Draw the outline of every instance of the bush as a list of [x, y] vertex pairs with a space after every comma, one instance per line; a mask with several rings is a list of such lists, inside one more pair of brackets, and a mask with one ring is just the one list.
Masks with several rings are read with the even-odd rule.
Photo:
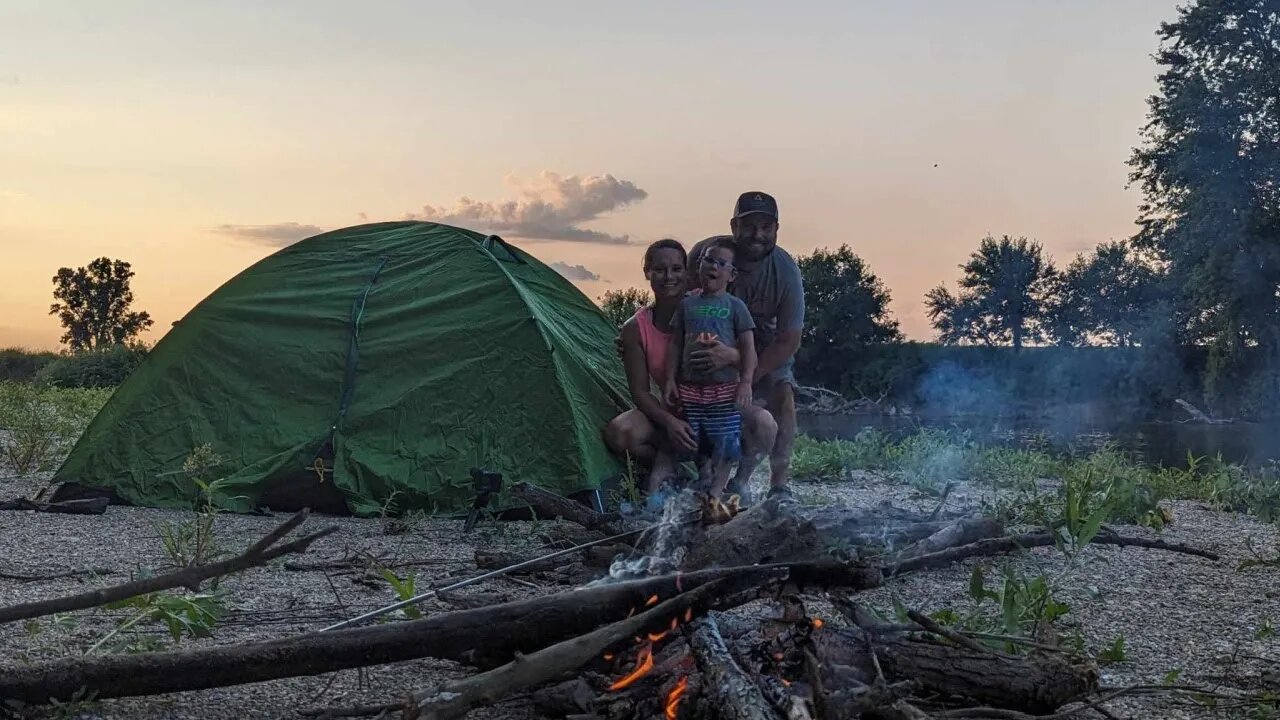
[[30, 381], [45, 367], [59, 358], [58, 354], [48, 351], [33, 351], [18, 347], [0, 348], [0, 381]]
[[43, 367], [34, 378], [36, 382], [62, 388], [108, 388], [118, 386], [140, 365], [147, 353], [147, 349], [139, 345], [129, 346], [117, 346], [103, 350], [94, 350], [63, 356]]
[[0, 380], [0, 451], [0, 456], [20, 474], [51, 469], [62, 460], [81, 433], [111, 395], [110, 390], [92, 389], [59, 389]]

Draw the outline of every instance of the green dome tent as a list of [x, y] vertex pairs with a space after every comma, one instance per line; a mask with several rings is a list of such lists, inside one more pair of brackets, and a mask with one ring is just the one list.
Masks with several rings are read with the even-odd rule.
[[307, 238], [254, 264], [207, 297], [168, 332], [92, 421], [54, 477], [61, 498], [107, 493], [119, 502], [152, 507], [191, 507], [200, 493], [182, 465], [196, 447], [208, 443], [223, 462], [212, 474], [226, 479], [225, 495], [239, 497], [236, 509], [309, 507], [329, 512], [378, 513], [391, 497], [397, 510], [458, 511], [476, 497], [468, 469], [478, 466], [565, 496], [598, 488], [621, 470], [601, 439], [606, 422], [629, 403], [614, 343], [615, 331], [594, 303], [551, 268], [499, 238], [430, 222], [396, 222], [356, 226]]

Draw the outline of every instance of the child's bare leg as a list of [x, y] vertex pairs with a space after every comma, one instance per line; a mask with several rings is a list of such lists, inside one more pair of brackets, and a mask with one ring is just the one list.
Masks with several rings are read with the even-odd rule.
[[714, 472], [714, 480], [710, 494], [712, 497], [719, 498], [723, 493], [728, 483], [730, 472], [730, 462], [724, 459], [719, 459], [713, 464]]

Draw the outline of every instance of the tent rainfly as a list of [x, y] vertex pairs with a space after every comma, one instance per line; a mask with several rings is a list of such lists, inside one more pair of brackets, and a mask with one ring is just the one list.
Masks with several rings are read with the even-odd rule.
[[217, 289], [174, 326], [95, 417], [53, 478], [62, 484], [54, 499], [106, 493], [119, 502], [152, 507], [193, 507], [201, 492], [183, 464], [197, 447], [208, 444], [221, 462], [210, 471], [234, 510], [312, 508], [316, 511], [373, 515], [390, 505], [398, 511], [454, 512], [469, 506], [475, 496], [469, 469], [477, 466], [564, 496], [598, 489], [621, 470], [601, 439], [606, 422], [630, 403], [614, 344], [615, 330], [592, 301], [542, 261], [494, 236], [429, 222], [391, 222], [350, 227], [310, 237], [264, 258]]

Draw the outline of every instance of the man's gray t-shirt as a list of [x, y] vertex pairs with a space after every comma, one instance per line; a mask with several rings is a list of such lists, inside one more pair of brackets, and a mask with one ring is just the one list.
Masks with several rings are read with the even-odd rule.
[[[738, 268], [736, 278], [729, 288], [730, 292], [745, 303], [755, 323], [755, 345], [758, 355], [773, 343], [779, 332], [803, 329], [805, 306], [803, 282], [798, 266], [789, 254], [780, 247], [776, 246], [755, 268], [748, 271]], [[767, 377], [765, 381], [794, 383], [794, 355]], [[699, 242], [690, 250], [688, 268], [696, 269], [707, 244], [718, 238], [713, 237]]]
[[708, 373], [695, 371], [690, 364], [690, 354], [698, 348], [698, 340], [705, 332], [717, 336], [721, 343], [735, 347], [739, 333], [754, 329], [754, 323], [746, 305], [738, 298], [726, 292], [714, 297], [705, 297], [701, 294], [689, 295], [683, 298], [679, 310], [673, 315], [672, 332], [674, 336], [683, 338], [678, 379], [681, 383], [703, 385], [737, 383], [740, 377], [738, 368], [730, 366]]

